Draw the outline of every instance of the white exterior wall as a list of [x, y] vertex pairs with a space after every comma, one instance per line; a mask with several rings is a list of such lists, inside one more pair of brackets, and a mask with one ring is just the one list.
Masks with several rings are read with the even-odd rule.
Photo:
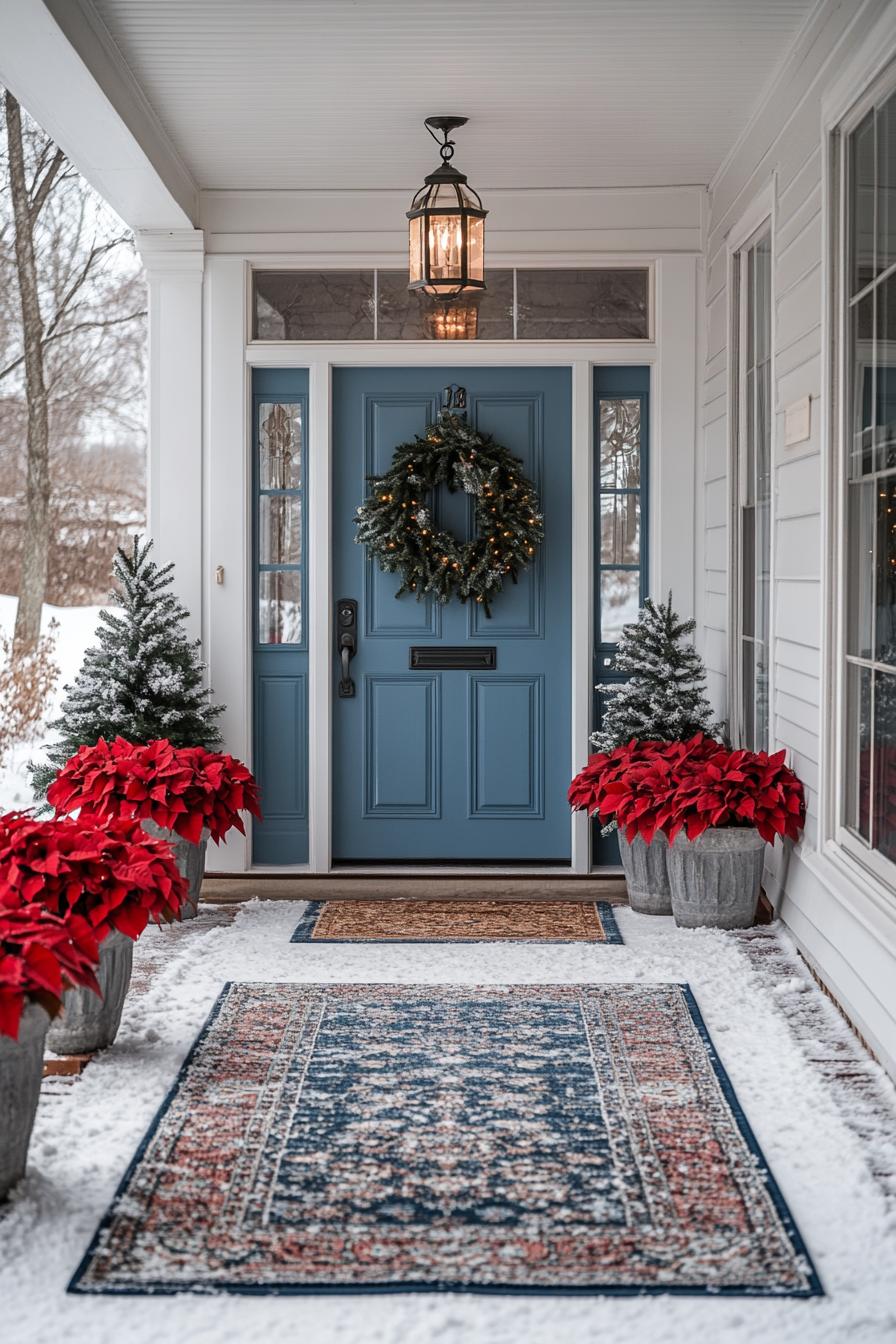
[[[883, 0], [849, 3], [830, 0], [815, 11], [779, 80], [710, 186], [706, 247], [705, 356], [702, 396], [702, 438], [698, 448], [698, 504], [703, 524], [698, 540], [697, 607], [700, 643], [709, 669], [710, 688], [718, 710], [728, 716], [730, 480], [730, 252], [761, 219], [768, 200], [772, 222], [773, 300], [772, 572], [770, 726], [771, 749], [784, 748], [806, 787], [809, 813], [803, 842], [792, 850], [770, 852], [765, 886], [805, 953], [891, 1070], [896, 1070], [896, 895], [867, 876], [833, 844], [830, 810], [836, 708], [830, 701], [834, 588], [828, 577], [829, 559], [838, 542], [831, 485], [838, 463], [838, 446], [832, 436], [830, 350], [834, 334], [828, 299], [832, 277], [828, 233], [827, 130], [832, 100], [861, 95], [865, 70], [870, 79], [884, 60], [896, 55], [893, 7]], [[784, 447], [784, 409], [805, 396], [811, 396], [811, 438], [791, 448]]]

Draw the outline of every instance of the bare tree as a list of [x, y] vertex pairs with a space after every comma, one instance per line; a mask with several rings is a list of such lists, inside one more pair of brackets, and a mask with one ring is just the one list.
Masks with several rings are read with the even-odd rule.
[[[5, 97], [5, 146], [0, 145], [0, 415], [0, 442], [9, 459], [23, 451], [24, 461], [11, 469], [24, 475], [19, 598], [14, 639], [15, 657], [36, 647], [46, 590], [53, 521], [54, 465], [70, 467], [62, 479], [62, 492], [70, 498], [90, 443], [122, 439], [122, 431], [142, 440], [142, 382], [145, 294], [130, 235], [7, 90]], [[85, 484], [97, 471], [83, 471]], [[17, 312], [10, 296], [18, 293]]]

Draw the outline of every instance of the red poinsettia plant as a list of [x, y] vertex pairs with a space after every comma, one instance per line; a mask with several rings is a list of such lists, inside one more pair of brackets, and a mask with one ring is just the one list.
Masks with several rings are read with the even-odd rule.
[[625, 825], [628, 840], [641, 833], [649, 842], [657, 828], [657, 809], [668, 793], [675, 775], [686, 769], [688, 762], [706, 758], [720, 749], [720, 743], [699, 733], [684, 743], [634, 739], [605, 753], [592, 754], [586, 767], [572, 780], [567, 797], [574, 810], [584, 810], [603, 821], [620, 826]]
[[711, 827], [754, 827], [769, 844], [779, 836], [797, 841], [805, 823], [805, 799], [802, 783], [785, 762], [785, 750], [773, 753], [723, 749], [702, 761], [697, 761], [676, 776], [672, 790], [658, 811], [658, 823], [672, 840], [683, 828], [691, 841]]
[[0, 913], [36, 903], [62, 919], [74, 915], [84, 920], [100, 942], [113, 928], [135, 940], [151, 920], [160, 923], [178, 919], [188, 886], [176, 867], [170, 846], [163, 840], [150, 837], [135, 821], [126, 819], [65, 818], [41, 821], [26, 813], [13, 813], [0, 817]]
[[101, 738], [95, 746], [83, 746], [69, 759], [46, 794], [57, 816], [78, 812], [100, 818], [131, 818], [150, 821], [197, 844], [205, 828], [217, 844], [233, 826], [245, 834], [240, 812], [246, 811], [261, 819], [257, 784], [247, 767], [231, 756], [197, 747], [175, 747], [166, 739], [157, 739], [145, 744], [132, 744], [119, 736], [110, 743]]
[[612, 817], [630, 842], [638, 835], [648, 843], [662, 830], [671, 842], [682, 828], [692, 841], [710, 827], [755, 827], [770, 844], [778, 835], [797, 840], [805, 821], [805, 801], [801, 782], [785, 762], [785, 751], [772, 754], [730, 749], [699, 734], [685, 742], [632, 742], [609, 753], [596, 753], [569, 788], [570, 805], [606, 820]]
[[83, 917], [76, 915], [63, 918], [53, 914], [40, 904], [33, 901], [10, 908], [0, 908], [0, 1035], [17, 1039], [22, 1013], [29, 1002], [39, 1003], [53, 1018], [61, 1011], [63, 994], [68, 987], [84, 986], [101, 993], [95, 974], [99, 958], [98, 944], [95, 932]]

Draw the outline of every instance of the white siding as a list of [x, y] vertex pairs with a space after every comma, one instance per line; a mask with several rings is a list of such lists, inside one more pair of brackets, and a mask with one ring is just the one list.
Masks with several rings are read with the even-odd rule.
[[[822, 442], [823, 306], [830, 265], [823, 246], [823, 165], [822, 102], [841, 73], [844, 61], [862, 45], [886, 10], [886, 0], [846, 3], [830, 0], [819, 7], [773, 89], [710, 186], [706, 252], [705, 367], [703, 377], [703, 439], [698, 471], [703, 503], [702, 559], [697, 560], [700, 638], [718, 711], [727, 718], [728, 603], [720, 571], [728, 565], [729, 507], [728, 345], [731, 318], [727, 288], [728, 235], [773, 183], [774, 348], [773, 515], [772, 748], [785, 748], [806, 786], [809, 816], [803, 844], [788, 858], [778, 848], [769, 861], [767, 887], [807, 953], [892, 1069], [896, 1060], [896, 1005], [891, 988], [896, 978], [896, 897], [891, 910], [879, 909], [876, 928], [854, 908], [847, 938], [843, 934], [843, 905], [849, 909], [848, 884], [826, 881], [820, 838], [819, 790], [823, 782], [822, 724], [834, 711], [822, 703], [824, 626], [821, 605], [825, 562], [822, 518], [830, 449]], [[794, 448], [783, 446], [784, 408], [807, 394], [813, 398], [811, 438]]]

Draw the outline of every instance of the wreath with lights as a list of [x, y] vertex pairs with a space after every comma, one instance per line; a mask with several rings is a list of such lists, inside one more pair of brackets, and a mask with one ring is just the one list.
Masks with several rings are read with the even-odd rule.
[[[457, 416], [446, 414], [413, 441], [396, 447], [390, 468], [384, 475], [370, 478], [370, 494], [357, 511], [357, 543], [364, 545], [386, 573], [400, 573], [403, 578], [396, 597], [410, 591], [420, 600], [431, 594], [443, 605], [455, 596], [463, 603], [470, 599], [482, 605], [486, 616], [490, 616], [490, 604], [509, 576], [515, 584], [519, 574], [532, 562], [545, 533], [536, 486], [522, 473], [522, 462], [488, 435], [479, 433]], [[451, 533], [434, 525], [431, 495], [439, 485], [474, 496], [475, 537], [462, 543]]]

